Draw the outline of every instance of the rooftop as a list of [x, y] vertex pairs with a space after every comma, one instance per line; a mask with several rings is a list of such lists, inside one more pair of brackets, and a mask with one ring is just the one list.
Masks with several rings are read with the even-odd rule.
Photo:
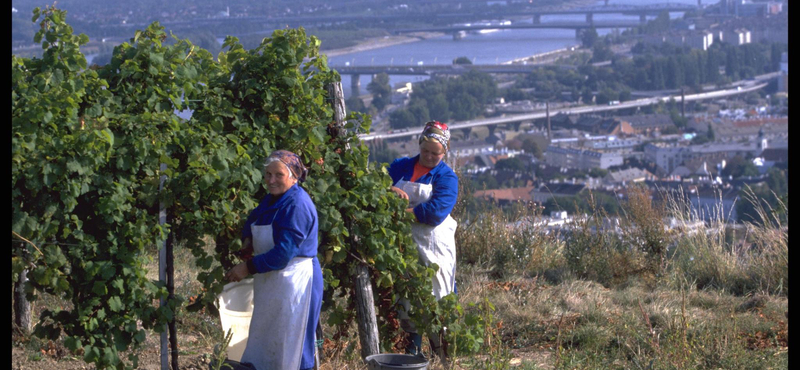
[[536, 188], [533, 186], [526, 186], [526, 187], [503, 189], [483, 190], [474, 192], [473, 196], [477, 198], [491, 199], [499, 201], [532, 201], [531, 192]]
[[709, 144], [697, 145], [693, 145], [688, 147], [692, 152], [699, 153], [729, 152], [754, 151], [758, 150], [758, 143], [707, 143]]
[[653, 114], [651, 115], [644, 115], [622, 116], [617, 117], [620, 121], [624, 121], [629, 123], [632, 127], [637, 128], [644, 128], [657, 127], [670, 126], [674, 125], [669, 115], [661, 114]]
[[635, 167], [627, 169], [608, 173], [607, 178], [608, 181], [617, 182], [628, 182], [637, 180], [641, 179], [641, 180], [654, 178], [655, 176], [649, 172]]
[[761, 157], [768, 161], [781, 162], [788, 162], [788, 148], [767, 148], [761, 153]]

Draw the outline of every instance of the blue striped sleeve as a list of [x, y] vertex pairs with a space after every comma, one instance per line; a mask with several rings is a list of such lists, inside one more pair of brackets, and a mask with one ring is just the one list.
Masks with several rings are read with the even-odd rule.
[[433, 188], [431, 198], [426, 202], [418, 205], [413, 210], [418, 222], [433, 226], [437, 226], [441, 224], [452, 211], [456, 203], [458, 194], [458, 177], [449, 168], [445, 171], [442, 171], [433, 178], [431, 183]]
[[272, 225], [273, 229], [273, 239], [275, 246], [265, 253], [254, 256], [253, 262], [258, 273], [263, 273], [276, 270], [280, 270], [286, 267], [293, 258], [299, 255], [300, 249], [300, 245], [308, 236], [309, 222], [313, 222], [309, 214], [292, 202], [278, 210]]

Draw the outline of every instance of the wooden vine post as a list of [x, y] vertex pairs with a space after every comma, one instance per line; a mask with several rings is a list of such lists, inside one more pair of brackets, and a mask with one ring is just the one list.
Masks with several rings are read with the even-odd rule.
[[[168, 299], [160, 298], [160, 306], [166, 306], [168, 302], [174, 299], [174, 258], [171, 232], [159, 250], [159, 280], [166, 284], [168, 291]], [[178, 359], [177, 337], [175, 319], [173, 315], [173, 319], [167, 324], [165, 329], [160, 335], [160, 358], [161, 370], [170, 370], [169, 360], [171, 355], [172, 370], [179, 370]], [[161, 201], [159, 207], [159, 225], [163, 225], [168, 222], [167, 215], [167, 209]], [[163, 191], [163, 188], [167, 179], [165, 175], [160, 176], [159, 192]], [[167, 168], [166, 164], [160, 164], [160, 171], [164, 172]]]
[[[28, 279], [27, 277], [28, 269], [24, 269], [18, 276], [18, 280], [14, 285], [13, 303], [14, 301], [14, 322], [19, 329], [26, 335], [30, 333], [32, 328], [31, 311], [31, 307], [30, 303], [27, 299], [25, 292], [25, 286]], [[24, 244], [20, 245], [20, 249], [24, 255], [26, 250]]]
[[[354, 283], [356, 310], [356, 317], [358, 324], [358, 330], [361, 347], [361, 352], [362, 358], [379, 353], [379, 336], [373, 294], [369, 270], [369, 268], [365, 263], [359, 262], [356, 268]], [[336, 127], [340, 136], [342, 136], [345, 129], [345, 120], [346, 114], [344, 97], [341, 82], [335, 82], [327, 86], [328, 95], [334, 111], [334, 118]], [[349, 220], [345, 220], [345, 228], [349, 226]]]
[[[160, 358], [161, 370], [169, 370], [168, 343], [168, 331], [166, 325], [160, 334]], [[166, 240], [163, 245], [159, 248], [159, 281], [166, 282], [167, 280], [167, 255]], [[166, 209], [162, 201], [159, 205], [159, 225], [163, 226], [166, 222]], [[163, 175], [160, 177], [159, 192], [163, 191], [164, 184], [167, 176]], [[165, 306], [166, 302], [162, 297], [160, 300], [160, 306]], [[167, 168], [165, 164], [161, 164], [160, 169], [163, 172]]]

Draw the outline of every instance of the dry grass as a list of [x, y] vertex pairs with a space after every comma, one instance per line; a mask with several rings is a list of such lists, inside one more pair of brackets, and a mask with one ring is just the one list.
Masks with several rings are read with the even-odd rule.
[[[721, 206], [712, 211], [710, 224], [701, 222], [707, 216], [692, 211], [686, 197], [667, 194], [663, 203], [655, 204], [642, 192], [634, 192], [623, 205], [625, 211], [617, 229], [609, 228], [601, 210], [579, 221], [571, 232], [559, 237], [544, 233], [526, 218], [531, 214], [503, 212], [490, 208], [459, 233], [460, 278], [471, 285], [460, 298], [462, 302], [474, 302], [475, 297], [488, 297], [497, 307], [497, 320], [503, 323], [502, 338], [510, 349], [533, 348], [551, 353], [550, 361], [529, 366], [544, 368], [786, 368], [788, 339], [788, 230], [770, 210], [759, 210], [763, 221], [757, 225], [744, 225], [735, 231], [725, 224]], [[667, 217], [672, 217], [677, 227], [669, 232], [664, 226]], [[513, 358], [511, 363], [526, 369], [526, 362]], [[552, 272], [560, 270], [559, 279], [551, 279]]]
[[[670, 214], [678, 223], [682, 230], [695, 230], [691, 232], [685, 232], [676, 240], [675, 247], [668, 262], [671, 266], [670, 277], [673, 285], [687, 279], [699, 288], [710, 286], [741, 295], [757, 291], [762, 291], [780, 295], [788, 295], [788, 230], [773, 213], [759, 206], [757, 209], [763, 224], [758, 225], [747, 223], [734, 228], [724, 222], [725, 216], [721, 211], [721, 206], [715, 210], [708, 225], [697, 228], [690, 227], [703, 220], [703, 215], [686, 211], [687, 205], [683, 203], [682, 197], [668, 197], [668, 207]], [[761, 205], [754, 198], [742, 200]]]

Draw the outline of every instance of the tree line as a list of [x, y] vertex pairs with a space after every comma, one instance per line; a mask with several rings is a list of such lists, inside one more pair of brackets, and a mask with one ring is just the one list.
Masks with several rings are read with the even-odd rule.
[[751, 78], [757, 75], [777, 71], [780, 65], [781, 54], [789, 48], [786, 44], [770, 43], [752, 43], [739, 46], [725, 43], [714, 43], [707, 51], [665, 44], [658, 47], [640, 43], [632, 49], [635, 55], [632, 59], [614, 57], [610, 66], [581, 65], [577, 69], [545, 68], [532, 72], [517, 80], [516, 85], [506, 91], [507, 100], [565, 100], [589, 102], [593, 100], [598, 104], [605, 104], [613, 100], [625, 101], [631, 99], [631, 90], [655, 90], [688, 88], [697, 90], [704, 84], [723, 84], [742, 79]]
[[488, 74], [476, 71], [471, 71], [459, 77], [451, 77], [435, 78], [415, 84], [407, 107], [396, 110], [390, 114], [389, 119], [391, 127], [397, 129], [417, 126], [432, 119], [445, 122], [469, 120], [480, 116], [483, 112], [486, 105], [491, 103], [498, 94], [497, 87], [492, 77]]

